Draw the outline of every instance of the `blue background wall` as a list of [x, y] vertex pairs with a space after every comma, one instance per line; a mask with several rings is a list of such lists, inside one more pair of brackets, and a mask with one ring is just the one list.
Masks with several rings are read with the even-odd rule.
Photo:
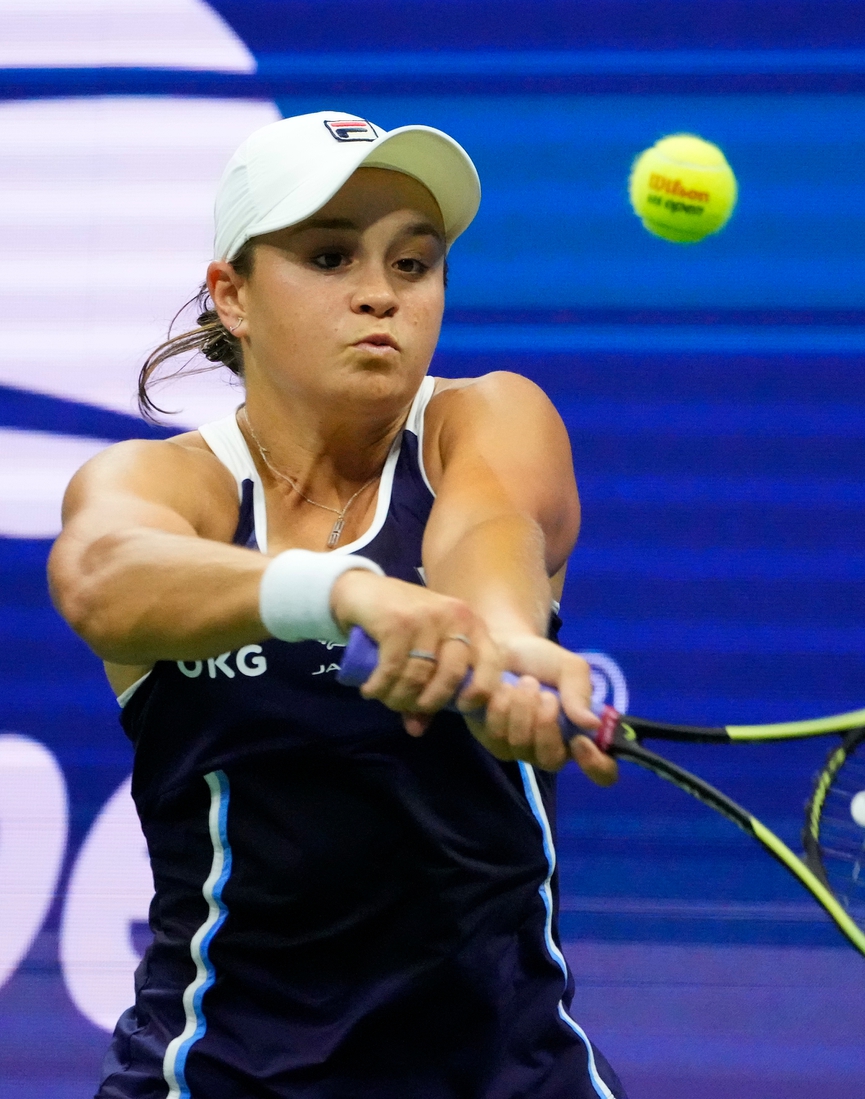
[[[526, 2], [222, 0], [214, 4], [259, 60], [257, 75], [120, 70], [0, 70], [0, 95], [8, 99], [76, 94], [172, 94], [274, 98], [285, 115], [334, 106], [391, 126], [422, 120], [460, 139], [477, 162], [485, 191], [480, 215], [453, 253], [448, 317], [433, 371], [460, 376], [504, 367], [528, 374], [549, 391], [570, 428], [584, 506], [584, 530], [571, 567], [564, 607], [568, 645], [611, 653], [626, 675], [633, 713], [695, 723], [781, 720], [860, 707], [865, 693], [863, 600], [865, 512], [865, 13], [856, 2]], [[561, 786], [562, 929], [578, 979], [577, 1014], [619, 1067], [634, 1099], [862, 1097], [865, 967], [801, 891], [728, 824], [648, 777], [626, 772], [616, 789], [600, 793], [567, 772]], [[94, 816], [131, 766], [97, 662], [51, 611], [43, 580], [47, 541], [0, 540], [0, 725], [46, 744], [60, 761], [71, 797], [71, 836], [57, 898], [30, 953], [0, 993], [0, 1097], [89, 1095], [106, 1036], [76, 1013], [63, 988], [55, 949], [66, 877]], [[721, 143], [740, 179], [740, 208], [724, 233], [694, 248], [679, 248], [648, 236], [626, 205], [627, 174], [632, 157], [661, 135], [684, 129]], [[675, 754], [742, 801], [795, 845], [809, 779], [825, 748], [804, 744]], [[130, 417], [25, 391], [0, 389], [0, 425], [109, 439], [155, 433]]]

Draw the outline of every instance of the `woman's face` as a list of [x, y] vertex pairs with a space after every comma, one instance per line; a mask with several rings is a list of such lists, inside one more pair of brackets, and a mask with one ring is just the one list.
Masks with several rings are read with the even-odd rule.
[[412, 397], [426, 372], [438, 338], [444, 303], [444, 230], [438, 205], [424, 186], [406, 175], [384, 169], [360, 168], [323, 208], [303, 223], [257, 238], [252, 273], [237, 285], [237, 310], [245, 320], [238, 333], [244, 340], [244, 370], [248, 395], [275, 391], [287, 397], [326, 401], [331, 408], [367, 401], [395, 411]]

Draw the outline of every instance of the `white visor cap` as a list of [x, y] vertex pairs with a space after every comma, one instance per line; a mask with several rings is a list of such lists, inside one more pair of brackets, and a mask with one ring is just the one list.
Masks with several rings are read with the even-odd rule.
[[480, 184], [476, 168], [467, 153], [455, 140], [439, 130], [424, 126], [406, 126], [388, 132], [359, 117], [335, 112], [320, 112], [287, 118], [262, 127], [250, 135], [232, 157], [220, 181], [215, 204], [215, 258], [231, 260], [250, 238], [297, 224], [323, 207], [359, 167], [378, 167], [402, 172], [423, 183], [437, 201], [442, 217], [448, 246], [471, 224], [480, 203]]

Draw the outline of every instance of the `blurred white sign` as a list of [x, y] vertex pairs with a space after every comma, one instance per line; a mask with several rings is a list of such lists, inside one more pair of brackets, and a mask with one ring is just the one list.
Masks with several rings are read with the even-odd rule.
[[70, 996], [78, 1008], [90, 1021], [106, 1030], [113, 1030], [118, 1018], [134, 1001], [133, 975], [139, 959], [132, 940], [133, 924], [147, 921], [153, 883], [146, 847], [130, 792], [131, 780], [126, 780], [111, 797], [95, 821], [80, 851], [69, 883], [63, 916], [60, 947], [62, 968]]
[[0, 6], [0, 67], [51, 67], [110, 66], [163, 67], [248, 72], [255, 69], [254, 57], [209, 5], [200, 0], [4, 0]]
[[[212, 208], [217, 182], [232, 152], [251, 131], [280, 117], [274, 104], [259, 101], [107, 96], [0, 102], [0, 235], [8, 278], [4, 311], [7, 318], [0, 356], [0, 383], [134, 414], [137, 374], [147, 354], [164, 339], [173, 315], [201, 286], [212, 251]], [[0, 67], [136, 66], [250, 72], [256, 64], [247, 47], [208, 5], [198, 0], [5, 0], [0, 5]], [[0, 536], [48, 538], [58, 533], [61, 495], [72, 471], [103, 444], [6, 431], [0, 439]], [[225, 371], [216, 371], [160, 388], [159, 399], [177, 415], [178, 431], [226, 414], [243, 398]]]
[[34, 740], [11, 732], [0, 735], [0, 989], [6, 983], [27, 953], [41, 926], [52, 901], [67, 842], [68, 814], [66, 787], [62, 773], [51, 752]]

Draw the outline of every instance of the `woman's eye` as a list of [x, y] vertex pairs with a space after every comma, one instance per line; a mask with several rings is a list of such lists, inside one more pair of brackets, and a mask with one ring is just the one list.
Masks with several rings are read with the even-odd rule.
[[335, 270], [344, 262], [345, 256], [339, 252], [324, 252], [313, 257], [313, 263], [320, 268], [327, 270]]
[[395, 265], [398, 270], [404, 273], [418, 275], [422, 274], [428, 269], [428, 265], [419, 259], [413, 258], [404, 258], [397, 261]]

